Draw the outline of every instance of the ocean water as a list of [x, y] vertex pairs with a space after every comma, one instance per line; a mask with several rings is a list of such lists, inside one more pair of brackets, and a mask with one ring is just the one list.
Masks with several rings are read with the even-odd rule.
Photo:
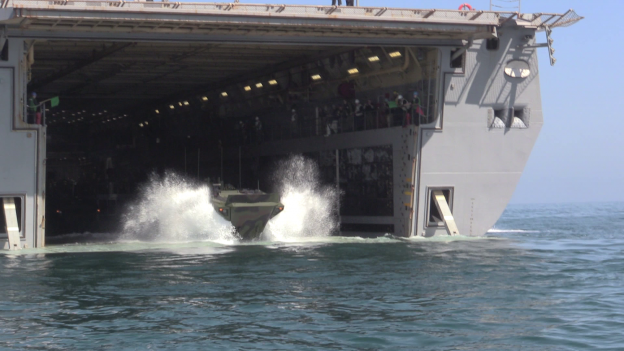
[[589, 204], [510, 205], [494, 228], [481, 238], [404, 239], [389, 237], [370, 239], [318, 236], [307, 236], [245, 244], [208, 240], [164, 241], [117, 240], [108, 242], [111, 236], [78, 234], [62, 238], [67, 244], [0, 254], [0, 350], [593, 350], [624, 350], [624, 203]]

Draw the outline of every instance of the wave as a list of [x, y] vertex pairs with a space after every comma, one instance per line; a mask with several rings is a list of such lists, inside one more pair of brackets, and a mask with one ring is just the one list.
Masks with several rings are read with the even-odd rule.
[[511, 229], [501, 229], [493, 228], [489, 230], [488, 229], [487, 233], [540, 233], [540, 231], [534, 230]]

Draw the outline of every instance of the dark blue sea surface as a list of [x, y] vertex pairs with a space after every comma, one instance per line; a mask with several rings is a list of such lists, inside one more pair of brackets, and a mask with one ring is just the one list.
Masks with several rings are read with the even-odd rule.
[[[399, 239], [390, 237], [371, 239], [332, 237], [292, 243], [268, 242], [240, 245], [230, 245], [208, 242], [186, 243], [157, 243], [125, 242], [61, 245], [14, 254], [0, 253], [0, 350], [456, 350], [624, 350], [624, 203], [602, 203], [598, 204], [510, 205], [494, 228], [482, 238]], [[76, 235], [75, 242], [86, 238]]]

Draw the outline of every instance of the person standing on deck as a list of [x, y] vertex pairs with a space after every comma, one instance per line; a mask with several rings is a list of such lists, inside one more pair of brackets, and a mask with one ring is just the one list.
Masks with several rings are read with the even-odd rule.
[[329, 122], [327, 125], [327, 132], [326, 136], [328, 136], [332, 134], [337, 134], [339, 129], [338, 130], [339, 118], [339, 111], [336, 105], [332, 105], [331, 110], [328, 109], [329, 114], [330, 112], [329, 118]]
[[364, 128], [364, 107], [357, 98], [355, 101], [354, 116], [354, 122], [355, 130], [363, 130]]
[[[342, 6], [342, 0], [338, 0], [338, 6]], [[332, 0], [332, 6], [335, 6], [336, 4], [336, 0]]]
[[413, 124], [418, 125], [420, 125], [421, 118], [425, 115], [421, 105], [421, 102], [419, 97], [418, 92], [414, 91], [413, 96], [412, 105], [413, 117]]
[[343, 126], [343, 129], [347, 130], [351, 130], [355, 129], [354, 121], [353, 106], [345, 99], [343, 100], [343, 104], [341, 107], [341, 122]]
[[366, 105], [364, 106], [365, 120], [365, 128], [368, 129], [372, 129], [377, 127], [376, 123], [375, 122], [377, 116], [375, 111], [376, 109], [371, 100], [372, 99], [368, 99]]
[[396, 104], [395, 102], [390, 100], [387, 98], [385, 98], [383, 106], [382, 114], [386, 117], [386, 127], [392, 127], [393, 125], [393, 116], [392, 111]]
[[254, 125], [256, 133], [256, 140], [258, 144], [262, 143], [263, 141], [263, 133], [262, 124], [258, 116], [256, 116], [255, 119], [255, 125]]
[[291, 114], [290, 122], [291, 126], [291, 137], [296, 137], [298, 134], [298, 118], [297, 113], [295, 109], [292, 109]]
[[29, 124], [35, 124], [35, 120], [37, 112], [38, 105], [36, 92], [31, 92], [31, 96], [28, 100], [27, 111], [27, 121], [25, 121]]
[[325, 137], [327, 137], [331, 135], [332, 134], [337, 134], [338, 126], [338, 122], [335, 116], [335, 114], [331, 114], [331, 116], [328, 116], [325, 121], [326, 121], [326, 132]]
[[401, 99], [398, 102], [399, 107], [402, 109], [403, 113], [403, 128], [405, 128], [409, 125], [411, 125], [411, 103], [409, 100], [405, 99], [401, 96], [400, 95]]

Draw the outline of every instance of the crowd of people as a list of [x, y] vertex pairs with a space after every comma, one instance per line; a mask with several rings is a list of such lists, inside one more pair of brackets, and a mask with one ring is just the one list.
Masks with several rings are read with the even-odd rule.
[[239, 120], [235, 127], [240, 145], [253, 144], [258, 144], [267, 140], [284, 139], [320, 135], [329, 136], [340, 133], [401, 126], [419, 125], [421, 121], [426, 115], [425, 109], [422, 105], [418, 92], [413, 92], [408, 99], [397, 92], [374, 99], [344, 99], [339, 103], [311, 106], [293, 106], [286, 118], [281, 122], [273, 116], [273, 120], [267, 122], [266, 129], [258, 115], [246, 120]]

